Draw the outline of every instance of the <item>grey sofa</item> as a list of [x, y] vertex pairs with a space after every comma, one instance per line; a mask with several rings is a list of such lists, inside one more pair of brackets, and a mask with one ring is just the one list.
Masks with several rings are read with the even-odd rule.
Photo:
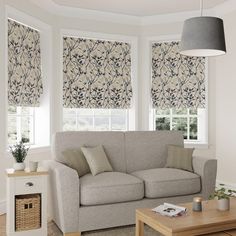
[[[53, 201], [53, 219], [65, 235], [76, 232], [80, 232], [112, 227], [135, 224], [135, 209], [146, 207], [152, 208], [164, 202], [177, 203], [192, 201], [193, 196], [201, 196], [206, 199], [214, 189], [216, 176], [217, 163], [215, 159], [206, 159], [199, 157], [193, 157], [193, 163], [194, 173], [172, 168], [164, 168], [167, 156], [167, 145], [171, 144], [183, 146], [183, 137], [181, 132], [175, 131], [144, 131], [122, 132], [74, 132], [60, 132], [55, 134], [52, 147], [54, 160], [45, 162], [50, 172], [50, 178]], [[89, 174], [79, 178], [76, 171], [63, 164], [63, 160], [62, 151], [68, 148], [79, 147], [83, 145], [93, 146], [102, 144], [113, 168], [115, 172], [106, 172], [93, 176]]]

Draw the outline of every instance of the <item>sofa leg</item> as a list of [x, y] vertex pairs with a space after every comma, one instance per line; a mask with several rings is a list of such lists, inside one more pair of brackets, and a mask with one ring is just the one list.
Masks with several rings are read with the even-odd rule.
[[73, 233], [64, 233], [63, 236], [81, 236], [81, 232], [75, 232]]

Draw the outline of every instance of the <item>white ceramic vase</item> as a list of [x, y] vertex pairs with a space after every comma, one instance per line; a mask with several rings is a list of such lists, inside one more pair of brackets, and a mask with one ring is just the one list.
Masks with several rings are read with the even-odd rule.
[[23, 162], [20, 163], [16, 162], [16, 164], [15, 162], [13, 166], [14, 170], [19, 171], [23, 171], [25, 168], [25, 163]]
[[221, 199], [216, 201], [218, 201], [218, 210], [223, 211], [228, 211], [230, 208], [230, 199]]

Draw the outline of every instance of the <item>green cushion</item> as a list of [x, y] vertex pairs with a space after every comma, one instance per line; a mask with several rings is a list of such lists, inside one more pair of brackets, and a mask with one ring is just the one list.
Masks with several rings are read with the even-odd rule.
[[193, 172], [192, 157], [192, 153], [193, 155], [194, 148], [186, 148], [173, 145], [168, 145], [168, 154], [166, 167], [169, 168], [174, 168], [186, 170], [192, 172]]
[[91, 171], [92, 175], [94, 175], [94, 176], [100, 173], [108, 171], [113, 171], [113, 170], [109, 162], [105, 152], [102, 146], [100, 144], [99, 146], [93, 147], [81, 147], [81, 149], [86, 159]]
[[64, 158], [64, 163], [68, 166], [76, 170], [78, 174], [78, 176], [82, 176], [88, 173], [90, 173], [90, 169], [88, 164], [80, 148], [76, 148], [78, 149], [68, 149], [62, 152], [62, 154]]

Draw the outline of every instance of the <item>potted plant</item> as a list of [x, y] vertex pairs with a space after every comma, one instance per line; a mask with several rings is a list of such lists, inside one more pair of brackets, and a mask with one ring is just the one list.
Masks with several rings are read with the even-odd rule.
[[10, 149], [10, 151], [16, 162], [14, 163], [13, 168], [18, 171], [26, 169], [25, 168], [25, 166], [24, 161], [27, 155], [29, 148], [24, 145], [23, 141], [19, 141], [21, 142], [15, 144], [15, 145], [9, 147]]
[[218, 210], [225, 211], [229, 210], [230, 208], [230, 197], [235, 196], [236, 192], [236, 191], [235, 191], [231, 189], [226, 188], [224, 184], [220, 184], [220, 186], [218, 189], [217, 187], [215, 191], [210, 197], [210, 199], [215, 199], [216, 197], [218, 204]]

